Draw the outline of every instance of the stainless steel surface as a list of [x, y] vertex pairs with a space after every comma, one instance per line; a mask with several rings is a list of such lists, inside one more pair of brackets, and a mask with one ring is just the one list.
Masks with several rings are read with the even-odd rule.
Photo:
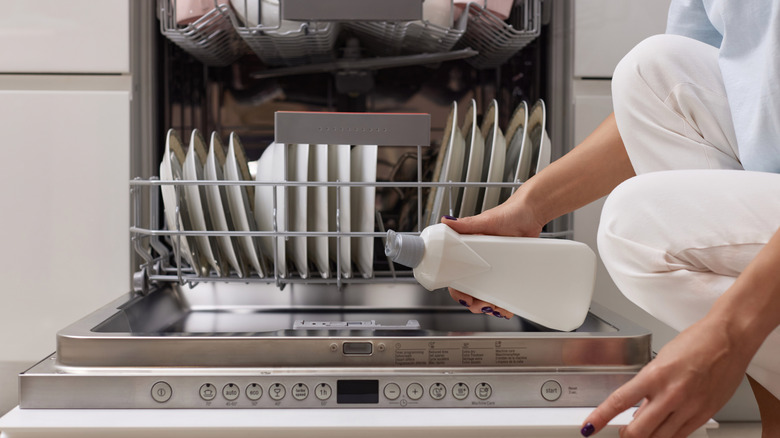
[[[290, 285], [289, 290], [279, 291], [270, 285], [202, 284], [190, 290], [172, 283], [146, 296], [124, 296], [59, 332], [57, 336], [58, 364], [65, 367], [168, 366], [248, 367], [277, 366], [303, 367], [348, 366], [389, 367], [420, 366], [420, 360], [407, 361], [404, 351], [415, 350], [425, 358], [423, 366], [468, 367], [501, 366], [501, 355], [496, 350], [496, 342], [512, 350], [512, 364], [523, 367], [572, 368], [603, 365], [637, 367], [649, 361], [649, 334], [610, 314], [610, 323], [591, 314], [577, 331], [569, 333], [547, 331], [519, 318], [508, 320], [472, 314], [449, 304], [448, 294], [427, 292], [416, 285], [382, 284], [351, 285], [342, 291], [322, 286]], [[294, 321], [308, 319], [321, 321], [374, 320], [383, 325], [404, 325], [411, 319], [419, 322], [422, 330], [293, 330]], [[343, 343], [355, 339], [366, 340], [374, 345], [375, 355], [351, 356], [341, 354]], [[479, 360], [465, 360], [462, 354], [464, 342], [484, 351]], [[430, 351], [445, 347], [450, 353], [431, 363], [427, 359]], [[623, 323], [621, 329], [616, 328], [613, 318]]]
[[[581, 328], [573, 332], [550, 332], [518, 318], [506, 320], [471, 313], [450, 304], [446, 292], [430, 293], [412, 285], [373, 285], [351, 286], [342, 291], [324, 287], [293, 285], [286, 292], [249, 285], [208, 283], [191, 289], [172, 284], [143, 297], [130, 294], [119, 299], [58, 333], [57, 353], [21, 375], [21, 406], [27, 408], [79, 407], [84, 408], [261, 408], [282, 407], [323, 408], [350, 407], [467, 407], [586, 406], [595, 404], [638, 371], [650, 358], [650, 334], [596, 305]], [[337, 327], [294, 329], [296, 320], [331, 322]], [[375, 325], [405, 325], [411, 319], [419, 322], [420, 330], [381, 329]], [[376, 321], [369, 329], [344, 328], [342, 321]], [[262, 388], [262, 396], [255, 401], [246, 396], [248, 386], [254, 384]], [[205, 400], [199, 392], [208, 383], [218, 396]], [[274, 400], [270, 393], [278, 389], [283, 386], [286, 396]], [[317, 388], [332, 395], [321, 400], [316, 397]], [[392, 383], [403, 393], [394, 395]]]

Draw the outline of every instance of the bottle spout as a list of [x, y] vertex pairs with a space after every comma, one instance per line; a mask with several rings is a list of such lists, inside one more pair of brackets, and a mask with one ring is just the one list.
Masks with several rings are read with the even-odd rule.
[[420, 264], [424, 255], [425, 247], [423, 238], [419, 236], [409, 235], [401, 235], [392, 230], [388, 230], [386, 239], [385, 254], [393, 261], [404, 266], [413, 268]]

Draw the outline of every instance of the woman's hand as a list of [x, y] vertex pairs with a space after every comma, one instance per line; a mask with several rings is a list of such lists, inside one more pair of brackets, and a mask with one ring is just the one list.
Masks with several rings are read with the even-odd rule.
[[[522, 237], [538, 237], [541, 232], [544, 223], [538, 220], [533, 210], [524, 200], [522, 194], [518, 191], [509, 200], [494, 208], [475, 216], [457, 219], [441, 218], [441, 222], [447, 225], [455, 231], [461, 234], [477, 234]], [[487, 302], [482, 301], [449, 287], [450, 296], [457, 301], [468, 308], [473, 313], [485, 313], [500, 317], [512, 318], [513, 313]]]
[[723, 323], [709, 315], [683, 331], [660, 351], [657, 357], [646, 366], [631, 380], [619, 388], [588, 416], [582, 429], [582, 435], [588, 436], [603, 429], [613, 417], [642, 401], [631, 423], [620, 430], [620, 437], [686, 437], [701, 426], [727, 402], [741, 382], [754, 351], [748, 351], [728, 333]]

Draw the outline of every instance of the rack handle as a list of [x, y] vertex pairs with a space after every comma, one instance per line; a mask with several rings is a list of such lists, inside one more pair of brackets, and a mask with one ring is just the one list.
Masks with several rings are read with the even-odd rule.
[[422, 20], [422, 0], [330, 0], [326, 1], [318, 0], [281, 0], [281, 20], [304, 21], [385, 21], [393, 22], [402, 21]]
[[275, 142], [285, 144], [335, 144], [401, 146], [430, 146], [430, 114], [380, 113], [289, 112], [280, 111], [275, 113]]

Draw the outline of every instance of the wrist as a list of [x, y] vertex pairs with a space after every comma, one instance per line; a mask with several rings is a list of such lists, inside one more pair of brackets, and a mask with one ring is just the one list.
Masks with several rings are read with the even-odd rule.
[[545, 194], [533, 178], [531, 178], [518, 189], [512, 197], [512, 202], [527, 212], [529, 212], [540, 229], [546, 224], [557, 217], [550, 211], [550, 199], [549, 194]]
[[772, 293], [761, 289], [768, 285], [750, 285], [754, 282], [743, 275], [716, 301], [706, 317], [723, 326], [734, 348], [751, 357], [760, 347], [765, 339], [778, 325], [777, 315], [770, 303], [764, 302], [762, 295]]

